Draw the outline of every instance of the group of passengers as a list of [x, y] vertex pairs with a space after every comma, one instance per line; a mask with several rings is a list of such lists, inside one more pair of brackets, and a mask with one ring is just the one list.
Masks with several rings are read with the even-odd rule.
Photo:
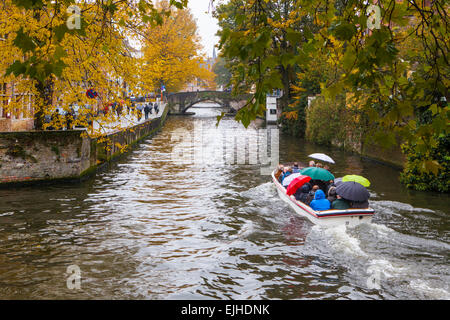
[[[298, 189], [294, 194], [295, 199], [304, 203], [316, 211], [321, 211], [333, 209], [340, 210], [352, 209], [353, 208], [365, 209], [369, 207], [368, 201], [361, 202], [351, 201], [343, 198], [336, 193], [336, 186], [334, 180], [327, 181], [317, 180], [310, 180]], [[297, 162], [292, 166], [287, 166], [279, 165], [278, 171], [275, 176], [281, 184], [285, 178], [294, 173], [300, 172], [301, 168], [300, 169]], [[320, 163], [316, 163], [313, 161], [309, 161], [309, 167], [319, 167], [328, 170], [330, 168], [326, 165], [324, 166]]]

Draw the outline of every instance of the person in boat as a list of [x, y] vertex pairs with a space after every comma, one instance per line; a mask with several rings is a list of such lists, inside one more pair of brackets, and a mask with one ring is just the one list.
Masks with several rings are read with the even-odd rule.
[[326, 185], [326, 191], [325, 189], [327, 196], [329, 192], [329, 190], [333, 187], [337, 188], [336, 187], [336, 184], [335, 186], [334, 180], [331, 180], [327, 182]]
[[354, 201], [353, 200], [350, 204], [351, 209], [352, 208], [365, 209], [369, 208], [369, 204], [368, 200], [360, 202]]
[[296, 200], [306, 203], [306, 202], [308, 195], [312, 188], [311, 184], [307, 182], [302, 187], [298, 189], [294, 195], [294, 196], [296, 199]]
[[336, 195], [336, 200], [332, 202], [332, 206], [331, 204], [332, 209], [341, 210], [345, 210], [350, 208], [350, 204], [347, 200], [343, 199], [340, 195]]
[[304, 202], [305, 204], [310, 205], [310, 204], [314, 199], [316, 191], [320, 190], [320, 187], [318, 185], [314, 185], [310, 191], [309, 191], [307, 196]]
[[284, 179], [284, 175], [285, 175], [288, 168], [289, 167], [285, 166], [281, 165], [281, 169], [282, 171], [278, 179], [278, 180], [281, 184], [283, 179]]
[[332, 203], [337, 199], [336, 189], [337, 188], [333, 186], [328, 189], [328, 195], [327, 199]]
[[313, 186], [316, 185], [323, 191], [324, 191], [325, 194], [327, 194], [327, 183], [325, 181], [312, 179], [310, 182]]
[[284, 170], [284, 166], [280, 164], [279, 165], [277, 171], [274, 176], [275, 176], [275, 177], [279, 182], [280, 180], [280, 176], [284, 173], [283, 168]]
[[331, 203], [325, 197], [325, 193], [320, 189], [318, 189], [315, 193], [314, 198], [315, 199], [311, 201], [310, 206], [313, 210], [317, 211], [321, 211], [328, 210], [331, 208]]
[[292, 168], [290, 167], [285, 167], [284, 170], [284, 174], [282, 175], [281, 182], [282, 183], [284, 179], [288, 176], [292, 174]]

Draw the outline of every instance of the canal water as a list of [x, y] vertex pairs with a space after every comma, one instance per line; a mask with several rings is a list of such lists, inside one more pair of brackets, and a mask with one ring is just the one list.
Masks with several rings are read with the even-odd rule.
[[[399, 173], [396, 169], [331, 148], [310, 144], [298, 139], [280, 134], [279, 161], [308, 161], [307, 155], [314, 152], [325, 152], [337, 161], [331, 168], [336, 177], [351, 173], [364, 175], [372, 182], [370, 205], [377, 211], [372, 223], [352, 228], [338, 227], [323, 229], [296, 215], [278, 196], [269, 176], [261, 174], [261, 165], [250, 161], [256, 152], [250, 143], [236, 143], [236, 154], [245, 149], [248, 153], [248, 161], [222, 161], [222, 143], [227, 135], [235, 135], [237, 141], [253, 141], [255, 132], [265, 132], [254, 124], [248, 131], [231, 118], [224, 118], [216, 128], [216, 116], [222, 111], [209, 105], [200, 105], [190, 110], [197, 114], [191, 117], [170, 117], [162, 131], [94, 177], [82, 183], [0, 190], [0, 299], [450, 299], [450, 276], [449, 263], [450, 241], [449, 196], [405, 190], [398, 181]], [[195, 157], [200, 144], [202, 157]]]

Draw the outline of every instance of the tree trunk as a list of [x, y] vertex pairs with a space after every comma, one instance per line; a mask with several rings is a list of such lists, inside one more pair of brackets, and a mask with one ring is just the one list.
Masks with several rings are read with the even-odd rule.
[[290, 65], [286, 68], [283, 67], [285, 66], [281, 66], [281, 70], [280, 68], [282, 78], [283, 88], [283, 95], [280, 99], [281, 105], [283, 112], [289, 106], [291, 98], [291, 94], [290, 89], [291, 91], [290, 69]]
[[43, 130], [43, 125], [45, 121], [45, 112], [51, 108], [53, 100], [53, 90], [54, 84], [52, 79], [48, 79], [43, 82], [42, 81], [38, 81], [35, 87], [38, 91], [38, 95], [37, 100], [35, 104], [34, 121], [34, 126], [35, 130]]

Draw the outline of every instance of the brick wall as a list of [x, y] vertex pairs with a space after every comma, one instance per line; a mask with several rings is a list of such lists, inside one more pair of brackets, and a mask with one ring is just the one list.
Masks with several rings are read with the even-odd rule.
[[22, 183], [26, 182], [65, 179], [78, 179], [87, 173], [94, 172], [98, 164], [109, 161], [122, 152], [117, 144], [126, 145], [131, 145], [144, 138], [155, 133], [163, 124], [168, 112], [168, 108], [164, 108], [164, 112], [160, 118], [153, 119], [123, 131], [118, 131], [108, 135], [108, 143], [97, 143], [97, 139], [91, 139], [80, 130], [52, 131], [0, 132], [0, 186], [6, 186], [12, 183]]
[[32, 181], [42, 180], [70, 178], [79, 177], [81, 173], [93, 165], [90, 152], [91, 150], [90, 139], [81, 137], [81, 131], [48, 131], [14, 132], [4, 132], [0, 133], [0, 183]]

